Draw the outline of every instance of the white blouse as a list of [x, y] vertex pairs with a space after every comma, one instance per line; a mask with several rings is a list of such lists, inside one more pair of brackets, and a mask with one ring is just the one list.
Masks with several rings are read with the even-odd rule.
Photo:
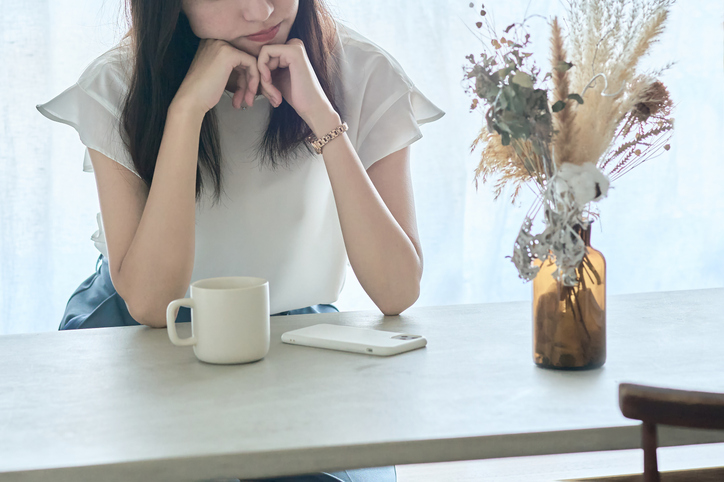
[[[288, 167], [273, 169], [261, 165], [254, 151], [266, 129], [272, 108], [267, 99], [259, 94], [251, 108], [240, 110], [233, 109], [230, 95], [225, 93], [216, 107], [222, 155], [222, 197], [218, 204], [212, 206], [212, 188], [197, 202], [194, 267], [191, 282], [205, 278], [225, 276], [253, 276], [269, 279], [271, 312], [275, 313], [322, 303], [335, 303], [344, 282], [347, 258], [330, 182], [321, 155], [306, 153]], [[423, 137], [418, 126], [441, 118], [445, 114], [419, 91], [391, 55], [346, 25], [338, 23], [336, 54], [340, 62], [340, 74], [334, 86], [341, 117], [349, 126], [347, 134], [366, 170], [378, 160], [413, 143]], [[67, 124], [76, 129], [83, 145], [98, 151], [136, 173], [129, 154], [120, 137], [118, 129], [132, 63], [130, 44], [125, 40], [93, 61], [82, 74], [77, 83], [37, 109], [49, 119]], [[100, 252], [108, 256], [100, 213], [97, 230], [91, 238]], [[83, 170], [93, 172], [89, 154], [86, 148]]]

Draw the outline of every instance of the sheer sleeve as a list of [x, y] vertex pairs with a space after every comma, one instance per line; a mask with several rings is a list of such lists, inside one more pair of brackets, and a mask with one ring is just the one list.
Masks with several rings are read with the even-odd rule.
[[349, 126], [348, 135], [366, 169], [380, 159], [409, 145], [422, 138], [421, 125], [440, 119], [445, 113], [429, 100], [413, 83], [396, 60], [382, 49], [350, 29], [344, 27], [342, 31], [343, 53], [340, 64], [341, 76], [343, 83], [343, 119]]
[[[122, 54], [126, 50], [118, 46], [93, 61], [85, 70], [77, 82], [49, 101], [35, 106], [39, 112], [51, 120], [69, 125], [76, 130], [82, 144], [103, 154], [137, 174], [129, 154], [122, 140], [120, 128], [121, 107], [127, 92], [127, 64], [124, 64]], [[87, 148], [82, 169], [87, 172], [93, 172]]]

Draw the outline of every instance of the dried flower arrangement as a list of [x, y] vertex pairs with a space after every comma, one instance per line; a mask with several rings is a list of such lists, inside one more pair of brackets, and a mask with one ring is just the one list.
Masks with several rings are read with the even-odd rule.
[[[470, 64], [464, 67], [465, 80], [469, 82], [468, 92], [473, 94], [472, 111], [485, 106], [485, 125], [471, 146], [471, 152], [483, 143], [480, 163], [475, 172], [476, 183], [497, 178], [494, 190], [496, 200], [509, 184], [514, 188], [512, 199], [513, 203], [524, 186], [531, 187], [538, 197], [527, 214], [515, 243], [512, 259], [522, 279], [534, 279], [543, 261], [552, 257], [558, 268], [553, 274], [565, 287], [578, 285], [585, 249], [580, 233], [597, 214], [589, 206], [607, 195], [609, 184], [633, 168], [669, 149], [669, 141], [673, 128], [672, 103], [665, 85], [658, 79], [663, 71], [637, 73], [637, 65], [662, 31], [673, 0], [569, 0], [565, 36], [557, 17], [551, 23], [551, 71], [543, 76], [526, 51], [531, 41], [525, 30], [526, 21], [508, 26], [501, 37], [495, 33], [482, 4], [477, 29], [488, 32], [481, 39], [488, 48], [477, 61], [473, 54], [466, 57]], [[538, 235], [532, 234], [533, 221], [542, 209], [546, 229]]]

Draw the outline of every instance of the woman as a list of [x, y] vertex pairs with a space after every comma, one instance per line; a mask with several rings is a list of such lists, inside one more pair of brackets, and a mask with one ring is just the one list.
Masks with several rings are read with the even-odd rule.
[[[37, 109], [49, 118], [74, 126], [87, 148], [85, 168], [95, 172], [101, 211], [98, 230], [93, 238], [101, 254], [95, 272], [71, 296], [59, 329], [130, 325], [166, 326], [165, 309], [171, 300], [184, 297], [191, 281], [218, 276], [258, 276], [269, 280], [271, 313], [282, 314], [332, 311], [343, 283], [347, 259], [366, 292], [384, 314], [395, 315], [412, 305], [418, 297], [422, 267], [409, 170], [409, 145], [421, 137], [418, 126], [445, 114], [422, 95], [391, 56], [353, 30], [332, 20], [322, 0], [130, 0], [131, 29], [119, 45], [91, 63], [75, 85]], [[394, 467], [314, 476], [314, 480], [394, 480]], [[314, 137], [325, 142], [319, 155], [309, 143]], [[176, 321], [188, 321], [188, 309], [183, 307]], [[332, 140], [323, 139], [331, 132], [338, 134]]]

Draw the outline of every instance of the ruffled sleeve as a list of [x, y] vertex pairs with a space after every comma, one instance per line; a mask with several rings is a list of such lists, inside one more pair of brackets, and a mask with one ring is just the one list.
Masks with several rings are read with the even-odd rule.
[[340, 77], [342, 81], [342, 116], [349, 126], [348, 136], [366, 170], [378, 160], [409, 145], [422, 138], [421, 125], [440, 119], [445, 113], [429, 100], [413, 83], [396, 60], [385, 51], [350, 28], [340, 24], [339, 32], [342, 50], [340, 57]]
[[[51, 120], [69, 125], [76, 130], [82, 144], [103, 154], [137, 174], [130, 156], [121, 138], [120, 129], [121, 107], [127, 92], [128, 67], [127, 56], [128, 46], [121, 43], [92, 62], [84, 71], [77, 82], [49, 101], [43, 104], [35, 105], [39, 112]], [[88, 172], [93, 172], [87, 148], [82, 170]]]

